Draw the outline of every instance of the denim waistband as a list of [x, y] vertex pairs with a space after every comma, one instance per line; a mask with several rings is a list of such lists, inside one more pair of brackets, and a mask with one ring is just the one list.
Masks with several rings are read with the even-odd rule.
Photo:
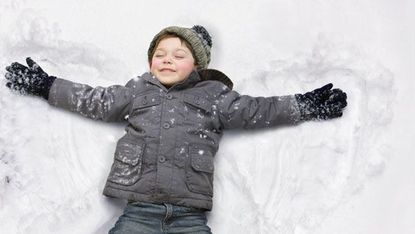
[[145, 202], [137, 201], [129, 201], [128, 204], [129, 206], [140, 207], [144, 211], [159, 213], [165, 213], [170, 211], [173, 215], [183, 213], [205, 213], [206, 211], [202, 209], [190, 207], [181, 206], [173, 204], [165, 203], [160, 204], [154, 203]]

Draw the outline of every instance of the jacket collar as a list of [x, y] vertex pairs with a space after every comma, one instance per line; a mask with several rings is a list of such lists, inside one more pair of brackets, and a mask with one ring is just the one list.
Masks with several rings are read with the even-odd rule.
[[167, 88], [159, 82], [159, 81], [152, 73], [148, 72], [144, 73], [142, 76], [143, 79], [167, 91], [167, 90], [174, 89], [182, 89], [194, 86], [197, 82], [201, 81], [201, 79], [197, 71], [192, 71], [189, 76], [188, 78], [181, 82], [174, 85], [169, 88]]
[[[201, 81], [208, 80], [216, 80], [221, 82], [227, 86], [231, 91], [233, 87], [233, 83], [230, 78], [229, 78], [223, 73], [217, 70], [213, 69], [202, 69], [197, 71], [192, 71], [187, 79], [177, 84], [173, 85], [170, 89], [174, 88], [177, 89], [182, 89], [190, 87], [192, 87], [197, 83]], [[151, 83], [167, 91], [168, 90], [165, 86], [161, 84], [157, 78], [151, 73], [147, 72], [142, 75], [142, 78]]]

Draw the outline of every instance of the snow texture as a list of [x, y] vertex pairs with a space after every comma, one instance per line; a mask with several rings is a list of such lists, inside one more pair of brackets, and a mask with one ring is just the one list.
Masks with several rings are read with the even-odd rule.
[[[385, 1], [365, 3], [315, 0], [304, 3], [289, 0], [245, 2], [232, 3], [219, 1], [197, 2], [176, 1], [159, 8], [163, 3], [157, 1], [140, 4], [130, 0], [122, 4], [112, 1], [102, 3], [95, 0], [80, 0], [63, 3], [47, 0], [33, 2], [24, 0], [1, 0], [0, 5], [0, 67], [4, 68], [14, 61], [23, 62], [25, 57], [30, 56], [49, 74], [94, 86], [101, 85], [122, 84], [147, 70], [146, 57], [147, 48], [153, 36], [165, 26], [203, 24], [213, 36], [212, 61], [211, 67], [220, 69], [229, 75], [240, 93], [258, 96], [282, 95], [307, 92], [330, 82], [348, 93], [348, 106], [342, 118], [328, 121], [308, 122], [294, 127], [226, 132], [215, 160], [215, 190], [213, 210], [208, 216], [213, 233], [381, 233], [373, 221], [353, 212], [364, 212], [348, 206], [366, 200], [365, 188], [388, 175], [387, 170], [397, 164], [398, 151], [407, 156], [410, 148], [406, 144], [408, 136], [413, 136], [413, 123], [396, 124], [396, 115], [401, 120], [411, 120], [401, 116], [405, 110], [412, 114], [414, 109], [395, 109], [397, 97], [406, 97], [412, 84], [398, 79], [412, 79], [414, 73], [397, 60], [400, 54], [388, 53], [389, 49], [413, 52], [405, 56], [414, 63], [414, 45], [397, 40], [392, 33], [407, 32], [412, 43], [415, 35], [395, 19], [400, 16], [405, 20], [411, 6], [400, 0], [392, 6]], [[104, 197], [102, 191], [113, 160], [116, 141], [123, 135], [123, 125], [98, 122], [53, 108], [40, 98], [23, 96], [4, 87], [6, 81], [2, 78], [0, 92], [0, 228], [2, 233], [107, 233], [122, 211], [125, 202]], [[415, 213], [403, 209], [399, 222], [386, 212], [382, 217], [376, 210], [366, 213], [386, 221], [380, 225], [386, 233], [414, 233], [415, 225], [410, 221]], [[393, 127], [405, 125], [408, 131], [402, 135], [391, 132]], [[405, 207], [414, 207], [415, 199], [403, 197]], [[351, 216], [363, 218], [356, 227]], [[387, 192], [375, 200], [390, 198]], [[402, 15], [391, 13], [394, 9], [402, 10]], [[405, 191], [411, 191], [406, 183], [402, 181]], [[155, 17], [155, 10], [166, 17]], [[407, 174], [406, 182], [415, 177]], [[201, 6], [206, 13], [199, 14]], [[394, 145], [402, 146], [400, 152]]]

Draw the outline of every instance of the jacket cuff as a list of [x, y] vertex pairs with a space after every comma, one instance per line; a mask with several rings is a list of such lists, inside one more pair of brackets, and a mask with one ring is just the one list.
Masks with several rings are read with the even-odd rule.
[[295, 96], [296, 95], [287, 95], [289, 96], [285, 96], [285, 97], [289, 103], [290, 112], [291, 120], [293, 124], [296, 124], [302, 121], [301, 114], [301, 110], [298, 101]]
[[68, 90], [73, 82], [64, 79], [58, 78], [57, 77], [51, 85], [48, 95], [48, 99], [47, 99], [49, 104], [55, 106], [60, 106], [61, 104], [66, 102], [64, 92], [65, 94], [65, 90]]
[[47, 100], [49, 99], [49, 96], [50, 90], [54, 82], [57, 78], [53, 76], [48, 76], [44, 85], [41, 89], [39, 93], [40, 96]]

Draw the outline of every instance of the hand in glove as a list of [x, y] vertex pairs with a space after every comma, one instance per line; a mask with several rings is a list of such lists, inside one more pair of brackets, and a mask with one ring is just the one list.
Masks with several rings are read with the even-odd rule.
[[296, 94], [295, 97], [298, 103], [301, 115], [301, 120], [324, 120], [343, 116], [342, 115], [343, 110], [347, 105], [347, 94], [340, 89], [332, 89], [333, 85], [330, 83], [320, 88], [304, 94]]
[[50, 76], [45, 72], [43, 71], [41, 67], [30, 58], [26, 58], [27, 67], [17, 62], [12, 63], [11, 66], [6, 67], [7, 72], [4, 77], [8, 80], [6, 84], [7, 87], [13, 90], [16, 90], [22, 94], [30, 94], [42, 97], [48, 100], [49, 92], [50, 88], [56, 77]]

